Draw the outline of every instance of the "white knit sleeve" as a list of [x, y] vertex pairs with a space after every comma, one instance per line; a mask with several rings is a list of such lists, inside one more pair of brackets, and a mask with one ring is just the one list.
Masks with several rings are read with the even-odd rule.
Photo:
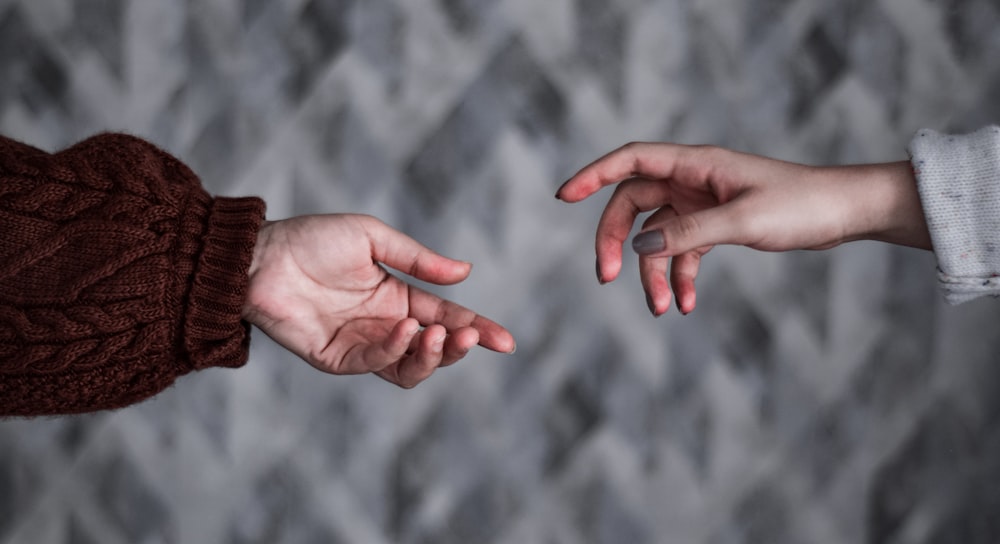
[[968, 135], [947, 135], [928, 130], [920, 130], [910, 143], [909, 150], [939, 269], [939, 281], [948, 303], [957, 304], [984, 295], [1000, 296], [1000, 128], [991, 125]]

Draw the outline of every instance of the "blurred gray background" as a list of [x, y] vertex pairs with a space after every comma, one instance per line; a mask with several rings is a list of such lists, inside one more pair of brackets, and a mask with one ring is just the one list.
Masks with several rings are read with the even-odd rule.
[[53, 151], [101, 130], [121, 130], [148, 138], [188, 162], [214, 194], [264, 196], [272, 219], [313, 212], [372, 213], [439, 251], [477, 264], [468, 282], [438, 291], [509, 325], [520, 344], [514, 357], [478, 351], [409, 392], [373, 378], [322, 376], [256, 333], [248, 366], [189, 375], [154, 400], [121, 411], [82, 417], [0, 421], [0, 541], [14, 543], [842, 543], [1000, 542], [1000, 301], [982, 300], [952, 308], [941, 303], [932, 254], [867, 242], [826, 252], [761, 253], [718, 247], [704, 261], [697, 310], [690, 316], [649, 317], [632, 260], [617, 283], [599, 287], [593, 273], [593, 232], [607, 193], [575, 207], [551, 198], [560, 183], [590, 160], [631, 139], [713, 144], [814, 164], [900, 160], [916, 128], [962, 131], [997, 121], [1000, 114], [1000, 4], [995, 0], [619, 0], [287, 0], [87, 0], [0, 0], [0, 132]]

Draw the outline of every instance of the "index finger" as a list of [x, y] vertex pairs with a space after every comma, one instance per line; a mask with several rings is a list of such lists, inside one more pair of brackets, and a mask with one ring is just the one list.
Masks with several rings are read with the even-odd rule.
[[556, 197], [567, 202], [578, 202], [597, 192], [604, 187], [635, 177], [660, 179], [672, 177], [676, 163], [674, 151], [680, 147], [674, 144], [633, 142], [625, 145], [605, 155], [582, 169], [561, 186], [557, 192]]

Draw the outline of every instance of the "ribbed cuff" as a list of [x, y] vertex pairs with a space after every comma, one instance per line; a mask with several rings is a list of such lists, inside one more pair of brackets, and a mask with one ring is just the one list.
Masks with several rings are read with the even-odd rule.
[[984, 295], [1000, 294], [1000, 163], [1000, 127], [989, 126], [967, 135], [948, 135], [929, 130], [920, 130], [910, 143], [909, 150], [939, 269], [939, 282], [949, 303], [956, 304]]
[[184, 344], [194, 371], [213, 366], [232, 367], [240, 366], [247, 361], [250, 334], [249, 325], [240, 318], [248, 287], [248, 274], [259, 229], [265, 214], [265, 203], [257, 197], [231, 198], [218, 197], [210, 205], [202, 248], [194, 271], [184, 324]]

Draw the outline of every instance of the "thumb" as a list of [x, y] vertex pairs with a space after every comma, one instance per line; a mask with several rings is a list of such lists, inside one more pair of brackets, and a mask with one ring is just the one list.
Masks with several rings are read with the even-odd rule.
[[438, 254], [410, 237], [386, 225], [379, 220], [367, 226], [372, 246], [372, 255], [374, 259], [420, 280], [441, 285], [448, 285], [460, 282], [467, 278], [472, 268], [471, 263], [451, 259]]
[[741, 228], [735, 217], [733, 206], [728, 204], [688, 214], [668, 217], [662, 221], [649, 225], [633, 238], [632, 245], [634, 251], [640, 255], [653, 256], [676, 256], [700, 248], [723, 244], [742, 244], [746, 237], [745, 229]]

